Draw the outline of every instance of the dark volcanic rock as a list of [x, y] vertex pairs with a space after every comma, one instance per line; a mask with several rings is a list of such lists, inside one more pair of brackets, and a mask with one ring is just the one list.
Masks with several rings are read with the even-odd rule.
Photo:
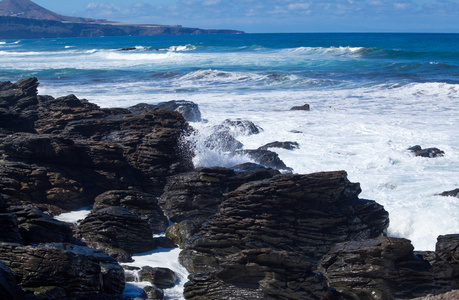
[[430, 158], [434, 157], [443, 156], [445, 152], [437, 148], [430, 148], [422, 149], [421, 146], [417, 145], [407, 149], [415, 154], [415, 156], [426, 157], [430, 157]]
[[456, 190], [447, 191], [443, 192], [440, 194], [438, 195], [445, 196], [459, 197], [459, 189], [454, 189]]
[[80, 100], [73, 95], [57, 98], [36, 95], [37, 81], [35, 77], [14, 83], [2, 82], [0, 94], [0, 114], [8, 115], [8, 121], [0, 117], [0, 155], [3, 159], [0, 169], [0, 194], [13, 204], [32, 203], [43, 206], [52, 206], [66, 210], [72, 210], [92, 204], [95, 197], [108, 190], [128, 189], [133, 187], [156, 196], [161, 195], [167, 176], [193, 169], [189, 151], [182, 146], [182, 134], [188, 129], [188, 125], [179, 113], [160, 110], [150, 111], [134, 114], [126, 109], [103, 109], [85, 100]]
[[10, 213], [0, 213], [0, 242], [21, 243], [23, 242], [19, 231], [17, 218], [14, 214]]
[[459, 234], [452, 234], [450, 235], [445, 235], [437, 237], [436, 252], [441, 259], [449, 264], [453, 269], [451, 275], [453, 279], [453, 289], [459, 289]]
[[244, 155], [255, 161], [256, 163], [268, 168], [279, 170], [283, 170], [291, 173], [292, 169], [286, 166], [284, 162], [280, 159], [277, 153], [267, 150], [263, 150], [259, 149], [257, 150], [239, 150], [235, 152], [238, 155]]
[[267, 169], [244, 172], [236, 172], [231, 169], [215, 167], [213, 168], [202, 168], [198, 169], [194, 172], [190, 172], [177, 175], [168, 178], [168, 182], [165, 188], [165, 191], [159, 199], [159, 204], [172, 222], [179, 222], [186, 220], [206, 221], [217, 212], [221, 202], [225, 199], [224, 194], [234, 190], [244, 183], [257, 180], [270, 178], [279, 172]]
[[310, 106], [309, 104], [305, 104], [301, 106], [295, 106], [290, 109], [291, 110], [299, 110], [308, 111], [310, 110]]
[[234, 135], [236, 136], [241, 135], [249, 136], [250, 135], [258, 134], [264, 130], [260, 127], [256, 125], [251, 121], [242, 119], [238, 119], [234, 120], [226, 119], [221, 126], [220, 126], [216, 128], [220, 131], [228, 131]]
[[445, 265], [445, 261], [437, 258], [424, 259], [436, 254], [432, 253], [425, 253], [417, 254], [413, 253], [413, 247], [408, 239], [381, 237], [362, 241], [354, 241], [336, 244], [322, 260], [319, 269], [327, 277], [330, 287], [335, 288], [342, 297], [346, 299], [409, 299], [433, 293], [443, 293], [452, 289], [452, 279], [448, 274], [452, 268]]
[[129, 260], [124, 251], [130, 254], [145, 252], [156, 248], [156, 244], [153, 238], [152, 233], [147, 221], [142, 219], [136, 214], [125, 208], [119, 207], [106, 207], [92, 211], [80, 224], [77, 231], [77, 235], [81, 237], [89, 246], [104, 250], [109, 254], [121, 261], [125, 262]]
[[269, 143], [263, 146], [258, 148], [258, 150], [267, 150], [270, 148], [280, 148], [289, 150], [298, 149], [299, 147], [298, 143], [296, 142], [280, 142], [276, 141], [276, 142]]
[[[203, 226], [200, 232], [192, 237], [180, 257], [182, 263], [192, 273], [206, 273], [198, 275], [187, 285], [185, 293], [191, 292], [190, 297], [198, 297], [195, 291], [208, 282], [208, 293], [215, 299], [221, 298], [228, 293], [239, 295], [247, 289], [255, 299], [262, 299], [267, 295], [264, 281], [269, 279], [270, 286], [275, 287], [279, 295], [285, 293], [291, 299], [304, 299], [305, 293], [311, 298], [320, 298], [327, 292], [323, 289], [325, 285], [316, 279], [314, 274], [300, 267], [296, 272], [292, 271], [287, 278], [281, 274], [285, 273], [274, 266], [282, 263], [282, 259], [265, 264], [266, 268], [258, 278], [258, 284], [238, 287], [231, 283], [235, 274], [225, 269], [231, 256], [247, 250], [259, 251], [268, 247], [271, 251], [287, 251], [286, 256], [298, 256], [295, 260], [314, 267], [335, 243], [348, 240], [361, 240], [383, 235], [388, 225], [388, 214], [381, 206], [372, 201], [357, 199], [361, 189], [358, 184], [349, 183], [345, 172], [330, 172], [304, 175], [281, 175], [269, 179], [247, 183], [226, 195], [228, 199], [223, 202], [216, 216]], [[302, 285], [297, 291], [294, 287], [305, 275], [305, 271], [310, 279], [321, 287], [307, 288]], [[216, 274], [220, 274], [218, 280], [224, 282], [227, 288], [222, 288], [221, 284], [213, 285]]]
[[13, 273], [4, 263], [0, 261], [0, 299], [9, 300], [15, 300], [24, 299], [21, 291], [16, 284], [16, 281]]
[[71, 243], [73, 240], [73, 234], [69, 225], [59, 221], [44, 213], [40, 210], [29, 205], [27, 206], [13, 206], [8, 209], [17, 217], [19, 230], [24, 244], [32, 244], [45, 243], [58, 242]]
[[131, 112], [138, 113], [148, 110], [160, 109], [161, 110], [176, 111], [182, 114], [185, 120], [189, 122], [201, 122], [201, 113], [199, 109], [198, 105], [193, 102], [184, 100], [173, 100], [166, 102], [160, 103], [155, 105], [143, 103], [138, 104], [129, 108]]
[[[26, 291], [35, 293], [36, 295], [47, 294], [46, 299], [89, 299], [93, 296], [100, 295], [100, 300], [104, 294], [117, 295], [121, 294], [124, 288], [124, 274], [123, 270], [114, 259], [99, 250], [68, 244], [41, 244], [35, 247], [31, 246], [23, 246], [16, 244], [0, 243], [0, 258], [12, 271], [18, 284]], [[57, 297], [49, 297], [52, 289], [53, 293]]]
[[167, 268], [156, 268], [148, 266], [144, 266], [138, 273], [141, 281], [146, 281], [151, 283], [160, 288], [169, 288], [173, 287], [178, 280], [178, 276], [171, 270]]
[[93, 210], [97, 210], [101, 208], [113, 206], [119, 206], [127, 209], [137, 214], [142, 219], [147, 221], [153, 233], [160, 233], [165, 231], [169, 225], [169, 221], [158, 204], [158, 200], [153, 195], [133, 190], [111, 190], [113, 191], [108, 191], [96, 197]]
[[314, 272], [315, 265], [306, 261], [300, 253], [267, 249], [245, 250], [228, 256], [223, 264], [221, 270], [209, 274], [198, 273], [190, 276], [190, 282], [185, 285], [185, 299], [227, 299], [232, 300], [247, 299], [324, 299], [330, 295], [325, 278], [318, 273]]
[[221, 152], [233, 152], [243, 147], [243, 144], [236, 139], [232, 134], [227, 131], [217, 131], [208, 136], [204, 142], [204, 144], [207, 148]]

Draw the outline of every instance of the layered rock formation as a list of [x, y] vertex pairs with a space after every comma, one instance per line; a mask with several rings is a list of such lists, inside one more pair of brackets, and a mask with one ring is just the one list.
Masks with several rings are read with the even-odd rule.
[[[9, 299], [20, 299], [25, 292], [30, 299], [118, 299], [124, 288], [124, 272], [113, 257], [121, 261], [129, 261], [131, 254], [154, 249], [158, 243], [153, 237], [153, 233], [165, 231], [169, 224], [156, 198], [161, 195], [168, 176], [193, 169], [191, 157], [182, 145], [182, 136], [188, 130], [188, 126], [181, 114], [173, 111], [153, 110], [131, 111], [127, 109], [102, 109], [95, 105], [71, 95], [59, 98], [37, 95], [38, 79], [30, 78], [13, 83], [0, 81], [0, 261], [5, 262], [1, 291]], [[88, 205], [94, 205], [92, 213], [76, 227], [53, 219], [53, 215]], [[10, 278], [10, 271], [20, 288], [15, 292], [16, 286]], [[87, 247], [88, 245], [104, 250], [112, 256]]]
[[[411, 243], [405, 239], [385, 237], [389, 216], [382, 206], [373, 201], [359, 199], [360, 184], [348, 182], [346, 171], [326, 172], [303, 175], [284, 174], [266, 167], [271, 162], [280, 163], [268, 148], [279, 147], [291, 150], [299, 146], [294, 142], [274, 142], [249, 152], [253, 155], [268, 154], [262, 165], [249, 163], [229, 168], [194, 168], [192, 164], [193, 144], [183, 141], [193, 131], [180, 113], [187, 114], [186, 106], [195, 118], [197, 106], [181, 101], [164, 105], [169, 111], [143, 104], [127, 109], [104, 109], [72, 95], [59, 98], [37, 95], [38, 79], [30, 78], [13, 83], [0, 81], [0, 299], [120, 299], [126, 279], [118, 262], [130, 261], [132, 254], [151, 250], [158, 246], [173, 247], [171, 239], [183, 249], [179, 260], [191, 273], [183, 295], [188, 299], [402, 299], [444, 294], [459, 287], [459, 238], [458, 234], [439, 237], [436, 251], [414, 252]], [[257, 134], [261, 129], [247, 120], [227, 121], [217, 127], [210, 148], [222, 146], [223, 139], [232, 153], [239, 147], [236, 136]], [[145, 289], [145, 295], [161, 299], [164, 291], [177, 281], [176, 273], [167, 269], [146, 266], [134, 271], [153, 285]], [[77, 224], [66, 224], [52, 219], [53, 215], [92, 204], [91, 214]], [[168, 238], [153, 238], [153, 233], [164, 232]], [[288, 168], [274, 165], [285, 172]], [[128, 280], [133, 280], [130, 268]], [[177, 223], [169, 226], [169, 220]]]
[[[181, 261], [193, 275], [185, 291], [188, 299], [200, 299], [203, 295], [203, 282], [215, 288], [210, 299], [217, 299], [223, 297], [234, 300], [248, 294], [251, 299], [274, 299], [283, 295], [290, 299], [323, 298], [328, 292], [325, 281], [314, 273], [317, 264], [335, 243], [348, 240], [361, 240], [383, 235], [388, 225], [388, 214], [381, 206], [372, 201], [358, 199], [360, 186], [349, 182], [345, 172], [333, 172], [304, 175], [284, 175], [245, 184], [226, 195], [227, 199], [221, 205], [217, 215], [204, 226], [198, 234], [191, 238], [181, 255]], [[247, 274], [251, 278], [237, 279], [238, 274]]]

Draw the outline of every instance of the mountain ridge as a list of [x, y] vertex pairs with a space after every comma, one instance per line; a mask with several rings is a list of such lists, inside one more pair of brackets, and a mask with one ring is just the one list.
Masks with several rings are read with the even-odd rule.
[[63, 37], [85, 37], [108, 36], [145, 35], [189, 34], [234, 34], [243, 33], [242, 31], [222, 29], [205, 29], [177, 26], [149, 24], [129, 24], [112, 21], [88, 18], [64, 16], [51, 11], [29, 0], [4, 0], [0, 2], [0, 39], [56, 38]]

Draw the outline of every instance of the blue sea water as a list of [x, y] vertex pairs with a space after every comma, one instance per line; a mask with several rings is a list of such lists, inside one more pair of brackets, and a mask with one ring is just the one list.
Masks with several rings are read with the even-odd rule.
[[[197, 154], [194, 160], [196, 166], [229, 166], [242, 162], [240, 158], [212, 151], [200, 146], [199, 142], [210, 132], [210, 128], [228, 118], [245, 118], [265, 129], [260, 135], [238, 137], [249, 150], [274, 141], [297, 141], [301, 147], [294, 150], [273, 149], [296, 174], [335, 170], [347, 170], [350, 181], [362, 183], [362, 198], [376, 200], [390, 212], [389, 235], [409, 238], [418, 250], [434, 250], [437, 235], [459, 232], [459, 198], [439, 197], [438, 193], [459, 188], [459, 34], [335, 33], [255, 34], [80, 38], [0, 41], [0, 80], [15, 81], [23, 77], [37, 76], [41, 84], [38, 92], [56, 97], [72, 93], [104, 107], [126, 107], [140, 102], [155, 103], [171, 100], [188, 100], [197, 102], [206, 121], [192, 124], [197, 130]], [[424, 147], [439, 147], [446, 156], [435, 158], [414, 157], [405, 149], [418, 144]], [[310, 103], [311, 112], [289, 111], [290, 107]]]

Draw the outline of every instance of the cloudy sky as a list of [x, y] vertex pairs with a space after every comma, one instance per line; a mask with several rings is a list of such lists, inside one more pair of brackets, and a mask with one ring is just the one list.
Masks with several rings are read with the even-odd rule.
[[190, 27], [230, 29], [236, 29], [252, 33], [271, 32], [452, 32], [459, 33], [459, 0], [109, 0], [93, 1], [31, 0], [36, 3], [58, 13], [71, 16], [78, 16], [127, 22], [172, 25], [180, 25]]

